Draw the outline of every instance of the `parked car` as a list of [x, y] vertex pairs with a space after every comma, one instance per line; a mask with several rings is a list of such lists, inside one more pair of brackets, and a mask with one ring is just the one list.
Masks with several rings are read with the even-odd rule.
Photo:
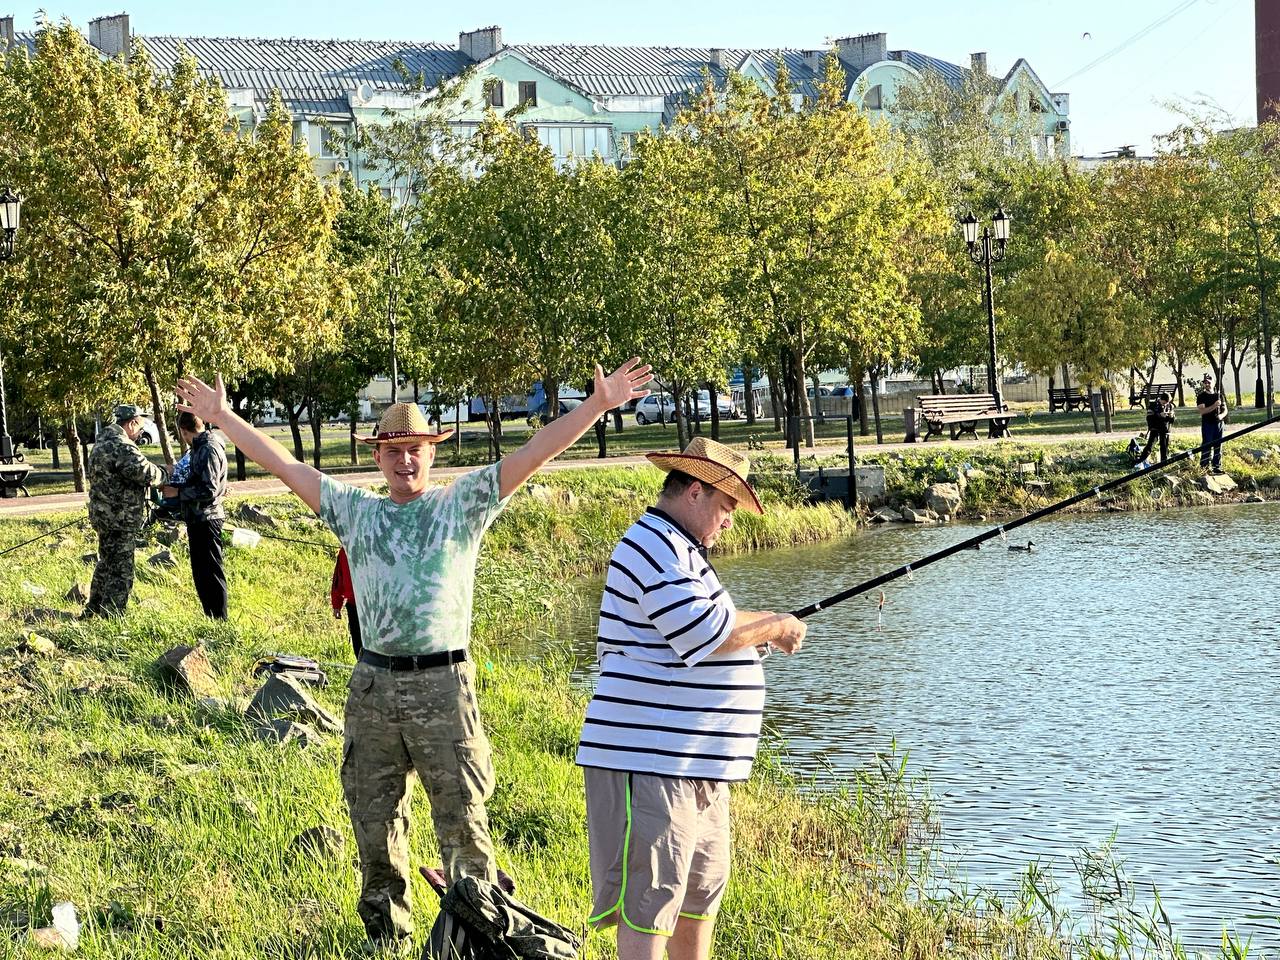
[[[529, 410], [528, 422], [531, 426], [536, 425], [544, 425], [556, 418], [548, 416], [548, 403], [544, 400]], [[562, 415], [576, 409], [583, 401], [575, 398], [561, 397], [559, 401], [559, 414]]]
[[[717, 403], [720, 419], [738, 419], [742, 417], [742, 411], [732, 398], [723, 394], [717, 394]], [[696, 416], [701, 420], [709, 420], [711, 416], [710, 395], [707, 390], [699, 390], [697, 394]], [[686, 409], [688, 416], [692, 419], [695, 415], [695, 406], [693, 397], [689, 396], [686, 400]]]
[[663, 394], [651, 394], [637, 401], [635, 405], [636, 422], [641, 426], [652, 423], [672, 422], [675, 418], [675, 404], [670, 396]]
[[135, 442], [140, 446], [158, 445], [160, 441], [159, 429], [152, 419], [148, 416], [143, 416], [142, 419], [143, 424], [142, 431]]

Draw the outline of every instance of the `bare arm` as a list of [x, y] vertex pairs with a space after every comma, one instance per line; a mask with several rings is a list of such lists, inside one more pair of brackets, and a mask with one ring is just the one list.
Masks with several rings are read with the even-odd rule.
[[321, 473], [314, 468], [298, 461], [280, 444], [238, 416], [230, 407], [221, 375], [217, 375], [213, 387], [194, 377], [184, 377], [178, 381], [174, 392], [185, 402], [176, 405], [178, 410], [193, 412], [202, 419], [219, 427], [231, 442], [249, 458], [280, 479], [316, 513], [320, 512]]
[[804, 623], [790, 614], [778, 614], [770, 612], [756, 612], [738, 611], [734, 629], [716, 649], [716, 653], [726, 653], [767, 644], [787, 654], [797, 652], [802, 646], [807, 627]]
[[550, 460], [565, 450], [584, 434], [598, 418], [614, 408], [647, 395], [649, 391], [642, 389], [652, 378], [649, 365], [640, 366], [638, 358], [634, 357], [606, 378], [600, 366], [596, 365], [594, 393], [574, 410], [555, 420], [537, 432], [530, 441], [502, 461], [500, 469], [500, 497], [506, 498]]

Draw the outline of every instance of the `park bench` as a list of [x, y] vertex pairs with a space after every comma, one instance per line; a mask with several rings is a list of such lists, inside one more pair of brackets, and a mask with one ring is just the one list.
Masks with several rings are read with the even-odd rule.
[[1145, 405], [1147, 401], [1157, 399], [1160, 392], [1165, 392], [1173, 396], [1177, 388], [1177, 383], [1151, 383], [1130, 391], [1129, 404], [1131, 409]]
[[1089, 398], [1080, 387], [1049, 388], [1049, 412], [1052, 413], [1062, 409], [1070, 413], [1077, 408], [1085, 411], [1089, 406]]
[[948, 428], [952, 440], [967, 433], [977, 439], [976, 428], [979, 421], [987, 421], [991, 427], [990, 436], [1008, 436], [1008, 423], [1014, 414], [1009, 410], [1002, 410], [997, 407], [994, 396], [990, 394], [956, 394], [952, 395], [929, 395], [918, 397], [917, 406], [921, 418], [928, 427], [924, 442], [935, 436], [941, 436], [944, 427]]
[[18, 490], [29, 498], [30, 494], [25, 485], [27, 478], [31, 471], [31, 465], [23, 460], [20, 454], [16, 456], [0, 461], [0, 498], [9, 498], [16, 497]]

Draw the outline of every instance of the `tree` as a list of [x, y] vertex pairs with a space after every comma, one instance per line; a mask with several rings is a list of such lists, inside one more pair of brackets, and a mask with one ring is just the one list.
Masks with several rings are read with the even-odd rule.
[[727, 308], [725, 293], [738, 239], [723, 230], [723, 197], [716, 189], [709, 153], [693, 140], [675, 136], [645, 136], [639, 141], [632, 161], [623, 172], [620, 200], [611, 225], [618, 254], [617, 282], [614, 286], [610, 312], [633, 332], [637, 352], [651, 364], [674, 398], [679, 447], [689, 441], [684, 402], [688, 389], [709, 381], [721, 385], [729, 362], [741, 353], [740, 327]]
[[740, 312], [750, 310], [758, 317], [768, 355], [778, 355], [794, 411], [806, 419], [808, 444], [814, 443], [805, 386], [807, 364], [839, 337], [842, 327], [853, 315], [903, 316], [892, 304], [905, 290], [902, 240], [914, 233], [933, 234], [938, 222], [930, 191], [921, 195], [904, 188], [904, 156], [887, 131], [874, 135], [866, 117], [844, 98], [844, 76], [837, 57], [830, 55], [816, 101], [798, 106], [793, 99], [785, 66], [779, 62], [773, 95], [741, 76], [732, 73], [722, 94], [707, 84], [696, 104], [679, 118], [677, 127], [711, 153], [717, 174], [716, 185], [726, 199], [724, 228], [741, 245], [730, 293]]
[[225, 97], [216, 82], [200, 78], [194, 59], [183, 57], [170, 77], [156, 73], [141, 42], [132, 58], [104, 60], [68, 22], [42, 30], [33, 60], [20, 49], [4, 59], [0, 126], [21, 132], [2, 169], [28, 196], [23, 234], [32, 253], [19, 293], [37, 341], [56, 345], [61, 340], [93, 344], [84, 363], [97, 371], [87, 379], [94, 402], [129, 383], [136, 369], [148, 387], [166, 458], [172, 460], [159, 384], [183, 369], [215, 367], [232, 373], [286, 363], [292, 352], [326, 336], [326, 306], [336, 292], [327, 257], [329, 226], [337, 201], [314, 175], [304, 150], [293, 147], [290, 119], [277, 98], [251, 136], [242, 136], [227, 115]]

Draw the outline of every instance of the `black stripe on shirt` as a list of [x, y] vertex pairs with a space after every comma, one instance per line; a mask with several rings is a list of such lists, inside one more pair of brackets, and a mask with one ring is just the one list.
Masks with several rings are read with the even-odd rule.
[[629, 578], [640, 589], [647, 592], [645, 585], [629, 570], [614, 560], [610, 560], [609, 567], [617, 570]]
[[[763, 714], [763, 709], [756, 709], [678, 705], [666, 704], [660, 709], [684, 712], [694, 712], [750, 716], [758, 716]], [[597, 693], [592, 699], [603, 702], [614, 703], [627, 706], [637, 706], [653, 710], [654, 704], [650, 701], [642, 701], [625, 698], [608, 696]]]
[[699, 583], [700, 581], [694, 578], [688, 577], [682, 577], [668, 581], [659, 581], [649, 586], [640, 585], [643, 592], [648, 593], [671, 586], [676, 586], [691, 583]]
[[677, 630], [665, 635], [669, 642], [672, 641], [696, 627], [700, 625], [709, 615], [718, 608], [711, 606], [700, 615], [692, 621]]
[[662, 573], [664, 568], [655, 561], [653, 557], [643, 548], [632, 540], [624, 536], [620, 543], [625, 545], [637, 553], [652, 566], [656, 573]]
[[728, 612], [725, 610], [722, 622], [713, 633], [711, 637], [703, 643], [681, 655], [683, 660], [696, 656], [699, 652], [709, 645], [718, 641], [723, 642], [722, 635], [728, 620]]
[[589, 716], [585, 719], [584, 726], [597, 725], [625, 729], [631, 729], [673, 733], [693, 737], [715, 737], [759, 740], [759, 734], [755, 732], [721, 731], [709, 731], [679, 727], [674, 727], [655, 724], [633, 723], [595, 718]]
[[617, 752], [636, 753], [646, 753], [685, 759], [699, 759], [723, 762], [754, 762], [754, 755], [740, 756], [682, 752], [643, 747], [632, 747], [602, 744], [584, 740], [579, 740], [579, 746], [583, 748], [594, 749]]
[[629, 620], [619, 615], [603, 610], [599, 613], [601, 618], [619, 622], [634, 629], [641, 629], [650, 631], [660, 633], [657, 627], [650, 623]]
[[675, 546], [670, 542], [670, 534], [654, 528], [645, 523], [642, 518], [636, 521], [637, 525], [654, 534], [672, 553], [674, 559], [679, 560], [679, 554], [676, 550]]
[[730, 691], [734, 690], [761, 691], [765, 689], [764, 685], [726, 684], [717, 684], [690, 682], [645, 677], [605, 671], [600, 676], [627, 681], [681, 688]]

